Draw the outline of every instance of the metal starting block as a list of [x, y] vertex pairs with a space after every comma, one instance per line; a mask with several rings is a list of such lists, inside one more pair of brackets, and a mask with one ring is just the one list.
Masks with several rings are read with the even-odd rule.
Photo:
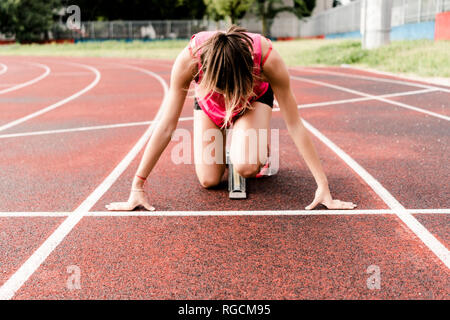
[[239, 175], [234, 169], [234, 167], [229, 158], [229, 152], [227, 152], [228, 176], [228, 182], [229, 198], [232, 199], [245, 199], [247, 198], [246, 189], [246, 179]]

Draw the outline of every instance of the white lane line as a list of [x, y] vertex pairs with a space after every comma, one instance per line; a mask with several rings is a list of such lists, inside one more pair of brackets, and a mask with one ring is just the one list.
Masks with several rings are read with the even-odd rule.
[[407, 209], [408, 212], [412, 214], [450, 214], [450, 209], [448, 208], [443, 208], [441, 209]]
[[81, 72], [72, 72], [68, 71], [70, 72], [53, 72], [52, 75], [55, 76], [84, 76], [92, 74], [89, 72], [79, 71]]
[[432, 251], [444, 264], [448, 268], [450, 268], [450, 257], [449, 250], [435, 237], [410, 213], [390, 194], [388, 190], [383, 187], [375, 178], [346, 153], [319, 131], [305, 120], [302, 120], [306, 128], [340, 157], [350, 168], [354, 170], [395, 213], [398, 218]]
[[[298, 105], [298, 109], [305, 108], [310, 108], [322, 106], [337, 105], [337, 104], [352, 103], [364, 101], [374, 100], [374, 98], [372, 97], [363, 97], [359, 98], [354, 98], [348, 99], [338, 100], [323, 102], [304, 104]], [[437, 91], [437, 89], [423, 89], [421, 90], [412, 91], [404, 92], [394, 93], [375, 96], [373, 97], [385, 98], [402, 96], [420, 94]], [[275, 111], [279, 111], [279, 108], [274, 108]]]
[[155, 78], [160, 82], [164, 90], [164, 97], [163, 102], [160, 107], [152, 124], [142, 136], [136, 144], [108, 176], [104, 180], [78, 207], [75, 211], [68, 216], [46, 240], [41, 245], [0, 288], [0, 300], [11, 299], [20, 288], [70, 232], [101, 197], [106, 192], [125, 170], [145, 145], [151, 134], [157, 122], [162, 115], [162, 107], [168, 91], [168, 86], [164, 79], [157, 74], [145, 69], [129, 66], [132, 69], [138, 70]]
[[400, 106], [400, 107], [416, 111], [422, 113], [427, 114], [450, 122], [450, 117], [430, 111], [416, 107], [403, 103], [391, 100], [377, 96], [368, 94], [363, 92], [347, 88], [321, 81], [313, 80], [306, 78], [295, 76], [291, 76], [292, 79], [296, 80], [315, 84], [332, 88], [350, 93], [357, 95], [366, 97], [370, 98], [390, 104]]
[[[178, 216], [182, 217], [187, 216], [280, 216], [303, 215], [373, 215], [394, 214], [393, 210], [387, 209], [362, 209], [358, 210], [262, 210], [242, 211], [238, 210], [226, 211], [133, 211], [117, 212], [110, 211], [84, 212], [84, 216], [100, 216], [113, 217], [154, 216]], [[69, 216], [72, 212], [0, 212], [0, 218], [7, 217], [60, 217]]]
[[46, 65], [37, 63], [30, 63], [28, 64], [36, 66], [45, 70], [42, 74], [37, 77], [30, 80], [13, 86], [2, 90], [0, 90], [0, 95], [3, 94], [17, 90], [33, 84], [45, 78], [51, 73], [51, 69]]
[[64, 217], [68, 216], [72, 212], [0, 212], [0, 218], [12, 218], [31, 217]]
[[435, 89], [439, 91], [450, 93], [450, 90], [436, 86], [430, 85], [426, 85], [408, 81], [392, 79], [360, 75], [350, 74], [343, 72], [334, 71], [328, 70], [313, 69], [301, 67], [295, 67], [289, 69], [294, 70], [301, 71], [320, 74], [324, 74], [335, 75], [341, 77], [346, 77], [350, 78], [366, 80], [378, 82], [390, 83], [403, 85], [407, 86], [411, 86], [430, 89]]
[[101, 75], [99, 71], [95, 68], [87, 65], [75, 63], [65, 63], [78, 66], [91, 71], [95, 74], [95, 79], [87, 86], [81, 90], [70, 96], [51, 105], [40, 110], [18, 119], [10, 122], [1, 126], [0, 127], [0, 131], [3, 131], [12, 127], [16, 126], [33, 118], [37, 117], [41, 115], [57, 108], [77, 98], [90, 90], [96, 86], [101, 79]]
[[[432, 78], [425, 78], [417, 76], [417, 77], [411, 75], [409, 76], [383, 71], [368, 68], [368, 69], [361, 68], [343, 64], [339, 67], [346, 69], [351, 69], [368, 73], [397, 78], [402, 78], [398, 81], [403, 81], [406, 83], [415, 83], [419, 82], [419, 84], [423, 83], [427, 83], [431, 86], [434, 86], [442, 90], [442, 91], [450, 93], [449, 86], [450, 88], [450, 82], [448, 82], [448, 78], [440, 78], [446, 81], [444, 82], [439, 81], [439, 77], [434, 79]], [[344, 74], [346, 72], [341, 72]]]
[[2, 63], [0, 63], [1, 70], [0, 71], [0, 75], [5, 73], [8, 69], [7, 65], [6, 65]]
[[[151, 121], [145, 121], [143, 122], [135, 122], [106, 125], [92, 126], [72, 128], [62, 129], [48, 130], [28, 132], [9, 134], [0, 135], [0, 139], [20, 137], [28, 136], [43, 135], [64, 133], [84, 131], [105, 129], [125, 127], [142, 126], [151, 124]], [[338, 104], [358, 102], [362, 101], [373, 100], [373, 98], [369, 97], [363, 97], [361, 98], [357, 98], [340, 100], [316, 103], [298, 105], [298, 108], [309, 108], [322, 106], [326, 106]], [[422, 93], [436, 91], [435, 89], [425, 89], [421, 90], [389, 94], [378, 96], [376, 97], [389, 97], [409, 95], [420, 94]], [[178, 119], [180, 122], [185, 121], [193, 120], [193, 117], [182, 117]], [[274, 107], [272, 111], [279, 111], [279, 107]]]
[[[121, 212], [115, 211], [99, 211], [85, 212], [84, 216], [124, 217], [145, 216], [196, 216], [260, 216], [280, 216], [303, 215], [311, 216], [318, 215], [393, 215], [397, 213], [393, 210], [389, 209], [357, 209], [355, 210], [257, 210], [213, 211], [140, 211], [127, 211]], [[73, 212], [0, 212], [0, 218], [35, 217], [64, 217], [68, 216]], [[446, 215], [450, 214], [450, 209], [405, 209], [408, 213], [413, 214], [438, 215]]]
[[[64, 129], [46, 130], [40, 131], [26, 132], [22, 133], [6, 134], [0, 135], [0, 139], [20, 137], [29, 136], [43, 135], [65, 133], [76, 132], [80, 132], [94, 130], [110, 129], [115, 128], [129, 127], [150, 125], [154, 121], [143, 121], [141, 122], [135, 122], [106, 125], [93, 126], [72, 128]], [[193, 120], [193, 117], [181, 117], [178, 122], [188, 121]]]

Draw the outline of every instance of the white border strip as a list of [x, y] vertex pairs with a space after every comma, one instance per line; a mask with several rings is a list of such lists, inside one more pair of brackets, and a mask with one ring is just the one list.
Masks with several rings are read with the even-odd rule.
[[357, 95], [367, 97], [376, 100], [384, 102], [390, 104], [399, 106], [403, 108], [409, 109], [435, 117], [448, 121], [450, 121], [450, 117], [443, 115], [430, 111], [416, 107], [403, 103], [391, 100], [386, 99], [379, 96], [372, 95], [359, 91], [350, 89], [336, 85], [321, 81], [313, 80], [306, 78], [295, 76], [291, 76], [292, 79], [305, 82], [311, 83], [328, 87], [332, 88]]
[[30, 80], [10, 87], [2, 90], [0, 90], [0, 95], [3, 94], [17, 90], [33, 84], [45, 78], [51, 73], [51, 69], [46, 65], [37, 63], [29, 63], [32, 65], [36, 66], [45, 70], [42, 74], [37, 77]]
[[[204, 210], [200, 211], [107, 211], [85, 212], [83, 216], [122, 217], [146, 216], [150, 217], [157, 216], [177, 216], [181, 217], [198, 216], [280, 216], [303, 215], [308, 215], [312, 216], [317, 215], [373, 215], [394, 214], [394, 211], [389, 209], [361, 209], [357, 210], [254, 210], [250, 211], [242, 210], [220, 211], [208, 211]], [[0, 218], [7, 217], [60, 217], [69, 216], [72, 212], [0, 212]]]
[[450, 209], [448, 208], [442, 208], [440, 209], [407, 209], [408, 212], [412, 214], [450, 214]]
[[12, 127], [16, 126], [33, 118], [37, 117], [41, 115], [57, 108], [77, 98], [87, 92], [93, 88], [97, 85], [101, 78], [101, 74], [96, 68], [86, 65], [74, 63], [70, 63], [70, 64], [82, 67], [91, 71], [95, 74], [95, 79], [87, 86], [81, 90], [70, 96], [51, 105], [40, 110], [18, 119], [8, 123], [0, 126], [0, 131], [3, 131]]
[[63, 240], [100, 198], [106, 192], [125, 170], [145, 145], [151, 134], [157, 122], [162, 115], [162, 106], [168, 91], [168, 85], [161, 76], [148, 70], [136, 67], [129, 66], [129, 68], [143, 72], [157, 79], [163, 87], [164, 91], [164, 98], [162, 103], [151, 126], [146, 131], [135, 145], [123, 159], [96, 189], [79, 205], [77, 209], [64, 220], [57, 228], [40, 246], [21, 266], [0, 288], [0, 299], [11, 299], [20, 288], [39, 267], [51, 253]]
[[314, 135], [334, 152], [351, 168], [371, 187], [374, 191], [395, 213], [399, 219], [403, 221], [408, 228], [441, 260], [447, 268], [450, 268], [450, 254], [448, 249], [435, 237], [411, 214], [390, 194], [388, 190], [383, 187], [380, 183], [353, 159], [319, 131], [305, 120], [303, 120], [305, 127]]
[[[262, 210], [248, 211], [244, 210], [226, 211], [101, 211], [85, 212], [83, 216], [96, 217], [133, 217], [142, 216], [151, 217], [156, 216], [160, 217], [167, 216], [188, 217], [193, 216], [296, 216], [337, 215], [347, 216], [350, 215], [392, 215], [397, 213], [393, 210], [389, 209], [358, 209], [356, 210]], [[0, 212], [0, 218], [38, 217], [68, 217], [72, 212]], [[408, 213], [413, 214], [438, 215], [446, 215], [450, 214], [450, 209], [405, 209]]]

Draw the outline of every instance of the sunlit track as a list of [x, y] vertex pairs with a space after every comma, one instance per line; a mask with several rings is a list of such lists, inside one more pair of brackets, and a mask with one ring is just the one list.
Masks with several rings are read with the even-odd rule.
[[450, 93], [450, 89], [448, 89], [432, 85], [428, 85], [422, 84], [416, 82], [403, 80], [390, 79], [378, 77], [374, 77], [361, 75], [349, 74], [348, 73], [326, 70], [313, 69], [305, 67], [295, 67], [290, 69], [292, 70], [319, 74], [332, 75], [356, 79], [367, 80], [378, 82], [389, 83], [410, 86], [428, 89], [436, 89], [434, 90]]
[[352, 158], [318, 130], [305, 120], [303, 120], [305, 127], [324, 144], [332, 150], [370, 186], [376, 193], [395, 213], [398, 218], [424, 243], [442, 262], [450, 270], [450, 251], [432, 234], [410, 213], [406, 209], [398, 200], [393, 197], [389, 191], [368, 172]]
[[51, 70], [47, 65], [36, 63], [30, 63], [28, 64], [36, 66], [45, 70], [42, 74], [35, 78], [19, 84], [11, 86], [11, 87], [1, 90], [0, 91], [0, 95], [3, 94], [7, 93], [26, 87], [36, 83], [47, 77], [51, 72]]
[[75, 211], [66, 218], [58, 227], [20, 267], [0, 288], [0, 300], [11, 299], [20, 288], [45, 260], [49, 255], [63, 240], [85, 215], [128, 167], [132, 161], [145, 146], [162, 114], [164, 100], [167, 95], [169, 89], [167, 84], [163, 78], [154, 72], [142, 68], [125, 65], [121, 65], [125, 68], [128, 68], [140, 71], [157, 79], [162, 85], [164, 92], [164, 97], [155, 118], [150, 126], [130, 151], [97, 188], [79, 205]]
[[[159, 162], [161, 166], [152, 172], [152, 183], [146, 186], [149, 197], [158, 211], [103, 211], [104, 204], [119, 200], [129, 192], [129, 183], [138, 162], [137, 155], [141, 153], [162, 115], [162, 104], [158, 107], [161, 91], [167, 96], [168, 63], [160, 64], [156, 61], [134, 61], [119, 63], [101, 60], [101, 65], [110, 64], [120, 68], [141, 72], [156, 79], [162, 85], [152, 84], [148, 97], [145, 76], [125, 78], [126, 71], [116, 71], [115, 75], [123, 75], [126, 90], [138, 82], [135, 102], [119, 102], [110, 92], [121, 92], [115, 81], [106, 87], [107, 73], [103, 74], [98, 89], [89, 94], [87, 108], [114, 101], [112, 108], [94, 114], [101, 118], [116, 107], [149, 108], [154, 116], [127, 120], [123, 113], [107, 119], [113, 124], [96, 125], [90, 117], [87, 126], [80, 125], [75, 113], [64, 114], [64, 121], [72, 127], [52, 130], [51, 124], [60, 118], [56, 114], [49, 125], [44, 117], [38, 118], [44, 125], [31, 126], [48, 130], [0, 134], [0, 142], [7, 146], [23, 144], [50, 145], [44, 157], [66, 153], [63, 142], [70, 143], [76, 140], [93, 144], [85, 153], [112, 154], [100, 151], [116, 145], [116, 140], [110, 138], [132, 132], [124, 137], [134, 139], [114, 158], [103, 156], [90, 159], [86, 157], [74, 158], [74, 162], [90, 166], [99, 160], [108, 164], [106, 171], [75, 166], [66, 171], [69, 176], [74, 169], [87, 177], [93, 169], [103, 174], [87, 182], [89, 186], [72, 205], [53, 210], [54, 203], [35, 212], [21, 210], [20, 200], [0, 211], [0, 221], [9, 227], [3, 234], [9, 237], [17, 230], [33, 227], [37, 234], [12, 236], [11, 245], [3, 248], [11, 265], [4, 268], [4, 277], [0, 281], [0, 299], [55, 298], [77, 298], [120, 297], [133, 298], [164, 297], [165, 293], [178, 297], [166, 287], [175, 282], [187, 290], [198, 291], [201, 298], [206, 293], [196, 286], [198, 278], [189, 278], [190, 265], [185, 266], [164, 256], [167, 246], [191, 259], [195, 256], [181, 250], [192, 247], [202, 252], [194, 260], [207, 275], [211, 269], [201, 261], [216, 258], [207, 241], [217, 238], [224, 256], [228, 257], [239, 248], [245, 253], [256, 243], [265, 253], [247, 259], [256, 262], [263, 273], [268, 271], [273, 258], [277, 258], [280, 274], [270, 268], [275, 281], [285, 274], [298, 274], [295, 282], [286, 281], [276, 297], [299, 296], [295, 284], [304, 280], [311, 296], [320, 296], [317, 283], [326, 279], [334, 282], [332, 297], [353, 294], [364, 297], [421, 295], [443, 297], [445, 283], [438, 278], [432, 280], [431, 274], [440, 277], [448, 271], [449, 256], [446, 236], [439, 223], [448, 219], [450, 210], [445, 202], [429, 205], [427, 201], [402, 205], [393, 195], [398, 196], [378, 174], [371, 175], [359, 164], [360, 158], [350, 153], [353, 158], [306, 121], [305, 126], [318, 140], [316, 146], [327, 169], [331, 168], [330, 183], [337, 198], [353, 197], [362, 209], [350, 210], [297, 210], [307, 197], [303, 198], [293, 206], [277, 206], [285, 195], [266, 205], [251, 206], [264, 197], [266, 180], [253, 184], [248, 206], [243, 203], [216, 205], [217, 211], [209, 209], [214, 197], [220, 199], [223, 190], [213, 190], [211, 199], [200, 186], [191, 184], [196, 181], [189, 165], [179, 170], [171, 166], [169, 149]], [[418, 90], [378, 95], [367, 94], [352, 99], [332, 100], [332, 90], [319, 90], [332, 101], [299, 105], [298, 109], [330, 106], [403, 96], [411, 96], [440, 91], [431, 87]], [[383, 273], [383, 291], [365, 291], [366, 267], [372, 263], [379, 265]], [[81, 290], [69, 291], [66, 287], [65, 268], [69, 265], [79, 266], [83, 276]], [[231, 277], [246, 275], [246, 281], [254, 286], [251, 273], [240, 272], [247, 260], [236, 259], [216, 276], [230, 276], [226, 271], [232, 270]], [[180, 118], [182, 130], [192, 130], [191, 101], [187, 101]], [[312, 109], [305, 112], [306, 120], [311, 113], [311, 120], [324, 120], [328, 113]], [[326, 272], [341, 262], [342, 275], [331, 279]], [[411, 290], [405, 287], [384, 289], [394, 282], [405, 282], [410, 274]], [[223, 291], [211, 286], [210, 279], [201, 277], [210, 290], [219, 298]], [[364, 285], [360, 288], [348, 284], [349, 275]], [[274, 180], [276, 189], [280, 187], [280, 178], [284, 179], [286, 172], [281, 172]], [[281, 148], [286, 162], [290, 162], [291, 149]], [[262, 285], [258, 290], [264, 293], [276, 291], [273, 287]], [[162, 274], [169, 263], [172, 267], [170, 280]], [[111, 262], [116, 263], [114, 276], [106, 270]], [[18, 252], [16, 240], [29, 242], [20, 246], [26, 250]], [[230, 293], [238, 295], [242, 287], [231, 286]], [[94, 144], [91, 139], [96, 136], [109, 138]], [[278, 128], [281, 118], [274, 113], [273, 120]], [[48, 193], [53, 188], [43, 183], [41, 188]], [[133, 285], [134, 279], [141, 279], [142, 288]], [[184, 197], [197, 204], [193, 206], [178, 198]], [[149, 250], [156, 260], [147, 261]], [[312, 189], [304, 189], [301, 195], [309, 195]], [[39, 194], [35, 199], [45, 201], [45, 196]], [[124, 289], [116, 279], [128, 284]], [[333, 252], [323, 263], [326, 252]], [[285, 184], [295, 189], [294, 181]], [[287, 251], [287, 258], [283, 260], [282, 251]], [[93, 74], [85, 71], [73, 75]], [[145, 132], [139, 128], [151, 125]], [[8, 169], [8, 160], [1, 164]], [[85, 62], [95, 67], [97, 62]], [[39, 210], [34, 206], [24, 210]], [[74, 186], [70, 191], [81, 192]], [[17, 141], [5, 139], [21, 137]], [[27, 155], [41, 157], [41, 153]], [[58, 194], [51, 194], [50, 198], [57, 198]], [[281, 111], [274, 105], [273, 112]], [[108, 291], [102, 290], [108, 282]], [[341, 188], [333, 188], [336, 182]], [[366, 133], [354, 131], [356, 135]], [[42, 160], [36, 160], [38, 167]]]
[[0, 63], [0, 67], [1, 67], [0, 71], [0, 75], [1, 75], [7, 72], [8, 68], [7, 65], [6, 65], [2, 63]]
[[394, 105], [407, 109], [411, 110], [425, 114], [438, 118], [448, 121], [450, 121], [450, 117], [437, 113], [423, 109], [403, 103], [391, 100], [381, 97], [373, 95], [368, 94], [357, 90], [350, 89], [340, 86], [331, 84], [327, 82], [319, 81], [297, 76], [291, 76], [292, 79], [305, 82], [323, 86], [333, 88], [338, 90], [343, 91], [357, 95], [362, 96]]
[[77, 66], [88, 70], [92, 72], [95, 76], [94, 80], [87, 86], [81, 90], [75, 93], [70, 96], [59, 101], [51, 105], [41, 109], [28, 115], [0, 126], [0, 132], [13, 127], [44, 114], [61, 106], [79, 97], [89, 91], [97, 85], [101, 78], [101, 73], [95, 68], [87, 65], [75, 63], [65, 63], [67, 64]]

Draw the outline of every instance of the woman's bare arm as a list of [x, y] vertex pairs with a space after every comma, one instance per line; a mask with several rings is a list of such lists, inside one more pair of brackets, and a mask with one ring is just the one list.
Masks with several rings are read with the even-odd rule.
[[321, 203], [331, 209], [353, 209], [356, 205], [351, 202], [345, 202], [338, 200], [333, 200], [329, 190], [328, 181], [323, 169], [319, 158], [308, 132], [304, 126], [298, 112], [296, 100], [290, 86], [290, 79], [287, 68], [278, 52], [274, 49], [266, 61], [263, 70], [264, 76], [267, 78], [272, 87], [287, 127], [289, 133], [315, 179], [317, 186], [315, 197], [311, 204], [306, 207], [306, 209], [312, 209]]
[[[181, 111], [191, 82], [193, 78], [193, 70], [185, 66], [190, 66], [192, 60], [189, 51], [185, 48], [177, 58], [172, 69], [171, 75], [169, 92], [162, 105], [163, 111], [162, 117], [155, 129], [147, 145], [136, 174], [142, 177], [147, 177], [155, 165], [164, 150], [170, 141], [172, 134], [176, 128]], [[135, 176], [132, 184], [133, 188], [137, 188], [142, 187], [143, 181]]]
[[[161, 106], [163, 114], [154, 131], [146, 147], [136, 174], [141, 177], [147, 178], [170, 141], [172, 134], [176, 128], [181, 111], [191, 82], [196, 71], [192, 62], [192, 57], [186, 47], [178, 56], [172, 69], [170, 83], [169, 91]], [[150, 206], [143, 190], [143, 185], [145, 181], [135, 176], [132, 182], [130, 197], [127, 202], [116, 202], [106, 206], [110, 210], [133, 210], [136, 206], [141, 205], [150, 210], [155, 209]]]

